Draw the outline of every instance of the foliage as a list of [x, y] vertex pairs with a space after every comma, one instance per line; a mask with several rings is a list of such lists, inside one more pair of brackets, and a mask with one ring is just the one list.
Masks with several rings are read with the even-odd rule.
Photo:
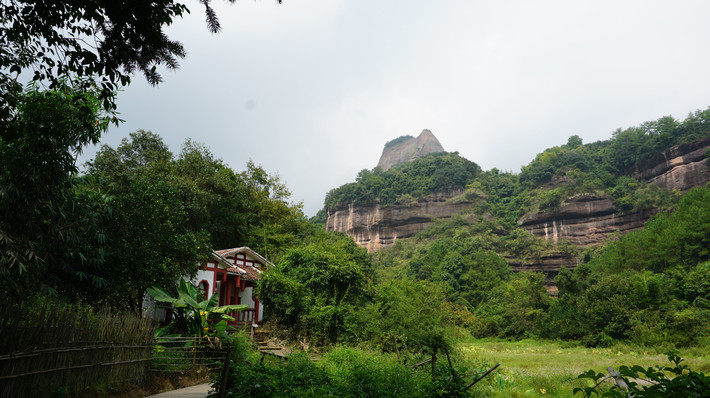
[[596, 384], [592, 387], [574, 388], [574, 394], [582, 393], [583, 398], [601, 394], [600, 384], [605, 380], [618, 377], [627, 385], [628, 389], [623, 389], [617, 385], [613, 386], [610, 390], [603, 392], [600, 396], [609, 397], [643, 397], [647, 398], [658, 397], [697, 397], [706, 396], [710, 388], [710, 376], [703, 373], [691, 370], [675, 352], [670, 352], [667, 357], [673, 366], [644, 367], [636, 365], [630, 367], [622, 365], [619, 369], [618, 374], [606, 377], [601, 373], [595, 373], [593, 369], [580, 374], [578, 378], [589, 378]]
[[204, 145], [188, 140], [177, 158], [170, 152], [160, 136], [148, 131], [139, 130], [123, 140], [116, 149], [103, 145], [93, 161], [88, 163], [85, 190], [112, 195], [114, 220], [105, 226], [110, 239], [106, 253], [107, 259], [118, 266], [119, 278], [111, 278], [111, 294], [103, 293], [100, 299], [115, 306], [130, 305], [137, 309], [146, 288], [150, 286], [170, 286], [182, 276], [196, 272], [195, 264], [202, 262], [213, 248], [249, 246], [259, 249], [273, 259], [293, 245], [299, 235], [307, 234], [310, 229], [298, 205], [292, 205], [287, 202], [290, 194], [276, 176], [271, 176], [262, 168], [249, 161], [246, 172], [236, 173], [213, 155]]
[[265, 275], [259, 286], [259, 294], [268, 312], [264, 315], [291, 329], [292, 337], [299, 336], [310, 339], [317, 343], [333, 343], [351, 338], [349, 318], [355, 307], [366, 300], [372, 283], [372, 264], [364, 249], [360, 248], [349, 238], [342, 234], [328, 233], [321, 233], [312, 238], [311, 242], [302, 248], [292, 249], [281, 259], [278, 266]]
[[683, 347], [695, 344], [707, 335], [710, 322], [710, 309], [706, 303], [709, 291], [708, 250], [710, 233], [707, 229], [709, 188], [697, 188], [685, 195], [672, 213], [661, 213], [647, 223], [645, 229], [630, 233], [605, 247], [587, 263], [579, 266], [572, 272], [562, 270], [556, 279], [560, 297], [550, 306], [549, 326], [545, 336], [563, 338], [582, 338], [586, 344], [594, 346], [607, 346], [620, 339], [629, 339], [637, 344], [649, 346]]
[[[118, 87], [129, 84], [131, 75], [135, 72], [142, 73], [150, 84], [155, 85], [162, 80], [157, 70], [158, 65], [174, 70], [178, 67], [177, 59], [185, 57], [185, 51], [181, 43], [168, 37], [163, 29], [190, 11], [186, 5], [172, 0], [135, 0], [118, 3], [104, 3], [91, 0], [67, 1], [48, 3], [29, 0], [0, 2], [0, 88], [2, 111], [0, 119], [4, 119], [7, 112], [12, 112], [11, 88], [17, 74], [27, 71], [33, 73], [33, 80], [38, 81], [48, 80], [50, 89], [61, 88], [63, 80], [78, 77], [88, 79], [85, 88], [95, 84], [101, 87], [99, 97], [105, 109], [115, 109], [115, 92]], [[220, 31], [220, 24], [209, 0], [201, 0], [205, 10], [208, 29], [213, 33]]]
[[178, 296], [174, 297], [158, 287], [147, 288], [147, 292], [158, 302], [171, 304], [176, 316], [174, 321], [157, 331], [156, 334], [162, 335], [178, 333], [184, 336], [194, 336], [215, 335], [226, 336], [227, 322], [236, 320], [229, 313], [247, 309], [248, 305], [234, 305], [218, 306], [219, 296], [217, 292], [208, 299], [200, 300], [200, 292], [195, 286], [181, 278], [177, 290]]
[[428, 155], [410, 162], [403, 163], [383, 172], [377, 168], [373, 171], [363, 170], [359, 172], [356, 182], [346, 184], [327, 193], [325, 200], [325, 209], [347, 202], [365, 203], [377, 201], [385, 205], [393, 204], [401, 195], [409, 194], [414, 198], [420, 198], [434, 192], [450, 189], [463, 189], [480, 171], [480, 166], [461, 157], [456, 153], [445, 153], [441, 152]]
[[363, 309], [363, 315], [369, 317], [365, 327], [367, 340], [373, 343], [379, 348], [386, 352], [395, 352], [405, 358], [411, 353], [417, 353], [422, 352], [430, 355], [451, 349], [451, 332], [447, 323], [445, 300], [442, 290], [437, 286], [430, 283], [405, 278], [389, 282], [379, 287], [375, 302]]
[[[463, 390], [461, 378], [452, 381], [452, 369], [444, 364], [439, 365], [433, 378], [429, 373], [401, 364], [394, 355], [376, 353], [348, 347], [337, 347], [326, 354], [317, 362], [313, 362], [303, 353], [291, 354], [286, 362], [274, 362], [267, 360], [254, 365], [247, 362], [232, 362], [228, 384], [228, 396], [289, 397], [316, 397], [327, 396], [352, 397], [444, 397], [467, 396]], [[457, 369], [456, 374], [464, 374], [467, 368]]]
[[508, 278], [510, 270], [504, 259], [483, 247], [482, 242], [473, 238], [466, 232], [466, 228], [461, 228], [461, 231], [451, 238], [442, 237], [421, 248], [412, 258], [409, 262], [408, 273], [413, 277], [436, 282], [442, 282], [449, 286], [448, 296], [451, 301], [470, 307], [475, 307], [488, 298], [492, 289]]
[[612, 139], [581, 146], [581, 140], [576, 136], [571, 136], [566, 145], [550, 148], [537, 155], [536, 159], [528, 165], [523, 167], [520, 176], [521, 184], [531, 188], [540, 186], [551, 181], [553, 177], [568, 174], [573, 171], [587, 175], [587, 179], [598, 179], [605, 187], [615, 186], [614, 179], [630, 173], [636, 167], [642, 167], [645, 161], [674, 145], [687, 143], [707, 139], [710, 132], [710, 109], [692, 112], [682, 122], [667, 116], [623, 130], [619, 129], [612, 134]]
[[77, 170], [74, 161], [75, 157], [87, 145], [96, 143], [115, 116], [103, 113], [94, 92], [81, 90], [62, 81], [55, 91], [42, 91], [35, 85], [30, 85], [18, 100], [16, 112], [4, 119], [0, 126], [0, 273], [3, 281], [4, 298], [21, 299], [24, 290], [40, 288], [53, 292], [62, 281], [72, 284], [88, 283], [98, 288], [106, 282], [96, 273], [102, 262], [102, 252], [87, 247], [100, 247], [105, 241], [105, 235], [100, 226], [102, 220], [108, 217], [110, 210], [107, 200], [101, 196], [81, 191], [75, 193], [74, 188], [80, 181], [74, 177]]
[[514, 274], [509, 280], [493, 289], [488, 300], [477, 307], [474, 313], [481, 321], [479, 328], [474, 333], [479, 336], [526, 337], [539, 333], [539, 329], [544, 322], [545, 312], [549, 305], [549, 295], [544, 287], [544, 274], [527, 271]]
[[403, 142], [408, 141], [412, 139], [414, 139], [414, 137], [410, 135], [403, 135], [387, 142], [384, 147], [385, 148], [391, 147]]
[[710, 217], [710, 188], [697, 188], [692, 190], [682, 198], [672, 213], [663, 213], [650, 220], [643, 230], [628, 234], [621, 240], [608, 246], [601, 255], [592, 262], [596, 267], [610, 271], [628, 269], [660, 272], [676, 266], [685, 267], [694, 266], [700, 262], [710, 260], [710, 225], [706, 222]]

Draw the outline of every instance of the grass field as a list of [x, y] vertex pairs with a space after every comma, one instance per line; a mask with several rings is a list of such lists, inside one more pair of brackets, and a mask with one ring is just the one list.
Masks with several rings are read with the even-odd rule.
[[[500, 362], [501, 366], [484, 380], [475, 385], [471, 390], [475, 396], [496, 397], [526, 397], [530, 396], [571, 397], [574, 387], [587, 386], [588, 379], [581, 380], [576, 377], [581, 373], [590, 369], [606, 374], [607, 367], [611, 366], [617, 369], [621, 365], [640, 365], [645, 367], [669, 364], [667, 356], [649, 349], [620, 345], [609, 348], [587, 348], [573, 344], [524, 340], [516, 342], [496, 340], [471, 340], [460, 344], [461, 360], [470, 363], [479, 368], [489, 368]], [[679, 354], [693, 370], [710, 373], [710, 347], [697, 347], [688, 349], [679, 350]]]

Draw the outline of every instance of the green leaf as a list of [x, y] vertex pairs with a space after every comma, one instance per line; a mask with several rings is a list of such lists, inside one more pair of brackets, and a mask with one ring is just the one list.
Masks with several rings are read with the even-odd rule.
[[190, 307], [196, 310], [197, 310], [201, 309], [197, 301], [187, 293], [183, 291], [178, 291], [178, 294], [181, 300]]
[[[227, 328], [227, 319], [223, 319], [222, 321], [218, 322], [215, 326], [215, 330], [220, 333], [223, 332], [225, 332]], [[235, 319], [230, 319], [230, 321], [233, 320]]]
[[248, 306], [246, 305], [241, 304], [239, 305], [229, 305], [218, 307], [212, 310], [211, 312], [214, 313], [220, 314], [224, 314], [228, 312], [238, 311], [242, 311], [248, 308]]
[[165, 302], [170, 303], [178, 307], [185, 307], [185, 302], [177, 298], [171, 297], [168, 293], [161, 289], [156, 287], [151, 287], [147, 289], [147, 293], [151, 295], [156, 301], [161, 302]]
[[219, 301], [219, 296], [217, 292], [210, 297], [211, 298], [200, 303], [200, 305], [205, 305], [202, 308], [206, 311], [210, 312], [211, 311], [218, 305]]

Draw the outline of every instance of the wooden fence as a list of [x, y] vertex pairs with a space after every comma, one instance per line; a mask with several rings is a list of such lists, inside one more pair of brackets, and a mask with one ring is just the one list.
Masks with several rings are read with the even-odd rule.
[[220, 384], [216, 387], [217, 397], [221, 398], [225, 397], [228, 380], [231, 350], [228, 345], [223, 345], [219, 339], [205, 337], [162, 337], [157, 339], [153, 351], [152, 372], [178, 372], [183, 373], [202, 372], [221, 373]]
[[153, 359], [150, 371], [163, 372], [212, 371], [216, 371], [221, 370], [225, 362], [227, 355], [227, 347], [223, 347], [220, 341], [216, 339], [212, 339], [195, 337], [163, 337], [158, 338], [153, 348]]
[[130, 315], [105, 312], [96, 314], [48, 305], [31, 313], [17, 313], [17, 309], [1, 309], [0, 315], [0, 397], [39, 397], [55, 395], [81, 396], [88, 388], [120, 382], [142, 382], [149, 371], [152, 358], [154, 327], [149, 320]]
[[220, 339], [201, 337], [163, 337], [156, 340], [154, 334], [155, 328], [150, 320], [140, 318], [133, 315], [104, 312], [96, 314], [49, 305], [31, 313], [18, 313], [16, 309], [0, 309], [0, 397], [84, 396], [89, 389], [119, 383], [142, 383], [149, 372], [221, 372], [224, 383], [219, 389], [219, 396], [224, 396], [230, 356], [229, 346], [222, 346]]

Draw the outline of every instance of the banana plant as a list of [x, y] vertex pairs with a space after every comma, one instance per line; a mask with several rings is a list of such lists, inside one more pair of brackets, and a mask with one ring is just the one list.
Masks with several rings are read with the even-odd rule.
[[218, 306], [219, 300], [218, 292], [214, 294], [208, 299], [199, 302], [199, 291], [195, 286], [181, 278], [178, 288], [178, 297], [173, 297], [164, 290], [157, 287], [148, 288], [147, 292], [158, 302], [172, 304], [175, 311], [175, 320], [170, 324], [156, 331], [156, 337], [172, 333], [201, 337], [207, 335], [222, 335], [226, 332], [227, 322], [236, 320], [227, 313], [247, 309], [248, 305], [232, 305]]

